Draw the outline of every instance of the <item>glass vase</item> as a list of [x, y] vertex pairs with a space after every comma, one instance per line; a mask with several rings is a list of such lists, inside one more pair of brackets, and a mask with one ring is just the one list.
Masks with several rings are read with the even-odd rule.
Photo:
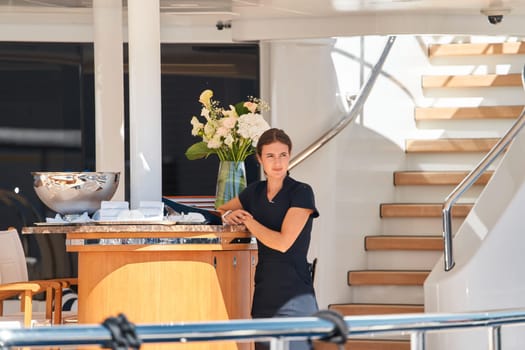
[[216, 191], [215, 208], [219, 207], [238, 195], [246, 186], [246, 174], [244, 161], [220, 161], [217, 182]]

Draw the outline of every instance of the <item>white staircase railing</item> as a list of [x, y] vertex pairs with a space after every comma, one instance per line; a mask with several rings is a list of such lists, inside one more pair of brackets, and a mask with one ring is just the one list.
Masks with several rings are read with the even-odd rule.
[[[456, 203], [460, 196], [466, 192], [478, 179], [516, 137], [525, 124], [525, 107], [517, 120], [506, 133], [494, 146], [479, 163], [460, 183], [445, 199], [442, 209], [444, 248], [444, 267], [445, 271], [450, 271], [455, 265], [452, 248], [453, 244], [452, 229], [451, 225], [452, 219], [451, 212], [452, 206]], [[525, 90], [525, 65], [521, 74], [522, 85]]]
[[356, 118], [361, 111], [378, 76], [394, 42], [396, 37], [394, 36], [389, 36], [387, 42], [380, 57], [376, 64], [372, 69], [369, 77], [367, 81], [363, 86], [360, 91], [351, 107], [349, 112], [336, 125], [315, 141], [308, 147], [290, 160], [289, 169], [290, 170], [307, 158], [338, 134]]

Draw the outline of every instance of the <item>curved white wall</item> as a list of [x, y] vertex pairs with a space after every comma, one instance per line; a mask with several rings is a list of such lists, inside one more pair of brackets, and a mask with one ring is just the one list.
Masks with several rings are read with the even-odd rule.
[[[525, 243], [523, 216], [525, 205], [525, 169], [523, 158], [525, 151], [525, 133], [522, 132], [508, 151], [490, 182], [480, 196], [476, 204], [455, 236], [453, 250], [456, 265], [450, 272], [444, 272], [442, 259], [438, 262], [425, 283], [425, 312], [462, 312], [494, 309], [517, 308], [525, 308], [525, 283], [523, 268], [525, 261], [523, 250]], [[487, 347], [486, 334], [482, 333], [477, 337], [470, 337], [451, 335], [431, 338], [432, 348], [462, 349], [466, 346], [480, 348]], [[522, 336], [523, 328], [515, 334], [509, 331], [504, 341], [505, 349], [521, 349], [525, 343]]]

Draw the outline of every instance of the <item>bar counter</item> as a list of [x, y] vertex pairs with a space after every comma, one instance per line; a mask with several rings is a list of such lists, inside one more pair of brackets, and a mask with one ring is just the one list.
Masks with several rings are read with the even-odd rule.
[[[243, 226], [153, 224], [98, 224], [42, 225], [22, 228], [23, 234], [66, 234], [66, 251], [78, 253], [78, 317], [79, 323], [101, 323], [108, 317], [124, 313], [130, 321], [139, 324], [221, 320], [250, 318], [251, 299], [253, 291], [253, 277], [256, 260], [256, 243]], [[212, 348], [232, 348], [232, 344], [215, 343]], [[198, 349], [206, 348], [205, 344], [199, 344]]]

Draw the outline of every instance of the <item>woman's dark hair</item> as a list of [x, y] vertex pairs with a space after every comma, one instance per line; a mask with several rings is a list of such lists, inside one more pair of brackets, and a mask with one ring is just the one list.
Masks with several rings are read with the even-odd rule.
[[288, 151], [291, 152], [292, 148], [292, 142], [289, 136], [281, 129], [272, 128], [265, 131], [260, 137], [257, 143], [256, 150], [257, 155], [262, 156], [262, 149], [264, 145], [267, 145], [275, 142], [279, 142], [284, 144], [288, 146]]

